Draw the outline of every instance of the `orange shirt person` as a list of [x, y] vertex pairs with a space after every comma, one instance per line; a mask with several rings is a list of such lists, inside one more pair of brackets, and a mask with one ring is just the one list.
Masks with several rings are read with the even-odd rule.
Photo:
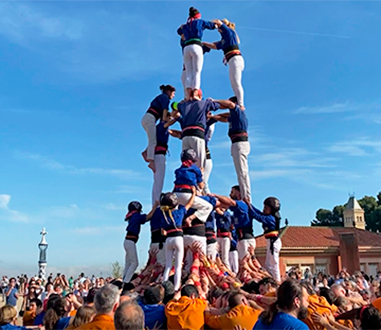
[[185, 285], [181, 290], [181, 297], [178, 301], [174, 299], [168, 302], [165, 309], [165, 314], [167, 318], [167, 330], [173, 330], [186, 329], [197, 330], [202, 329], [204, 325], [204, 312], [207, 308], [207, 302], [204, 300], [199, 298], [199, 294], [197, 288], [193, 285]]

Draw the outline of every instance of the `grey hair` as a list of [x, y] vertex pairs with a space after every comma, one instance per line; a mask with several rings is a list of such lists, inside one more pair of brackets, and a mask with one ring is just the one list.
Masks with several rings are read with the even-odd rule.
[[145, 321], [144, 317], [144, 313], [142, 309], [136, 302], [132, 300], [127, 300], [129, 301], [124, 302], [119, 306], [114, 315], [114, 321], [115, 329], [120, 330], [144, 330]]
[[97, 291], [94, 298], [94, 304], [97, 314], [107, 314], [111, 312], [115, 304], [119, 301], [120, 295], [118, 288], [114, 285], [110, 284], [106, 284]]

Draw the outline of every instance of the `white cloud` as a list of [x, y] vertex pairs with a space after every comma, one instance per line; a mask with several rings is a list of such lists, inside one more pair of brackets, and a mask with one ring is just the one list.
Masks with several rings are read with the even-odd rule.
[[15, 155], [21, 158], [31, 160], [36, 162], [44, 168], [51, 170], [56, 170], [75, 175], [96, 175], [113, 176], [124, 180], [128, 180], [132, 179], [137, 180], [145, 178], [141, 173], [133, 170], [125, 169], [110, 169], [91, 167], [86, 167], [82, 168], [70, 165], [63, 164], [48, 157], [43, 156], [38, 154], [34, 154], [21, 152], [17, 152]]
[[126, 205], [117, 205], [113, 203], [109, 203], [105, 205], [104, 204], [104, 208], [108, 210], [117, 211], [122, 210], [126, 210]]
[[101, 226], [95, 227], [97, 226], [87, 227], [82, 227], [73, 229], [73, 233], [75, 234], [82, 235], [103, 235], [107, 233], [113, 232], [114, 233], [119, 233], [124, 230], [123, 229], [123, 225], [119, 226]]
[[361, 111], [362, 113], [367, 112], [367, 113], [375, 111], [379, 111], [381, 108], [381, 104], [376, 102], [372, 103], [356, 103], [348, 101], [342, 103], [335, 103], [330, 105], [318, 106], [304, 106], [297, 109], [293, 111], [293, 114], [320, 114], [339, 113], [354, 112]]
[[359, 138], [350, 140], [337, 142], [327, 148], [327, 150], [333, 153], [340, 153], [345, 154], [351, 156], [357, 156], [359, 157], [372, 155], [374, 152], [381, 153], [381, 140], [375, 140], [368, 137], [363, 137]]
[[6, 220], [14, 222], [28, 222], [28, 217], [22, 213], [18, 211], [10, 209], [9, 204], [11, 200], [11, 196], [6, 194], [0, 194], [0, 219], [2, 220]]

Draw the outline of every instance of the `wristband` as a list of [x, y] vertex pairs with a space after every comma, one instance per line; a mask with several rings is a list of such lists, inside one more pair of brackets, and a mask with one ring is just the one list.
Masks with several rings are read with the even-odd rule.
[[197, 271], [199, 268], [197, 266], [193, 266], [190, 268], [190, 272], [193, 272], [195, 269]]
[[261, 299], [264, 297], [261, 295], [257, 295], [255, 300], [257, 301], [255, 302], [261, 303]]
[[229, 287], [229, 286], [226, 282], [222, 284], [222, 289], [228, 289]]
[[201, 282], [197, 281], [195, 281], [194, 284], [196, 286], [201, 286]]

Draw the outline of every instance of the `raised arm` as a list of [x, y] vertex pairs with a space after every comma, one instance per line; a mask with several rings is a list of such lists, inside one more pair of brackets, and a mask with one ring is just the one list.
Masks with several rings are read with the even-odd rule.
[[224, 114], [219, 114], [211, 116], [208, 118], [212, 118], [216, 120], [216, 121], [223, 122], [227, 123], [228, 121], [229, 116], [230, 118], [230, 113], [222, 113]]
[[147, 221], [151, 219], [155, 211], [159, 205], [159, 201], [155, 201], [155, 202], [150, 212], [147, 214], [146, 219]]
[[181, 139], [182, 135], [182, 132], [179, 130], [170, 129], [169, 131], [168, 129], [169, 134], [174, 137], [180, 139]]
[[220, 109], [234, 109], [235, 107], [235, 103], [231, 102], [233, 101], [227, 100], [213, 100], [216, 102], [220, 104]]
[[195, 186], [192, 186], [192, 195], [187, 204], [185, 205], [185, 209], [188, 211], [192, 206], [194, 202], [196, 194], [196, 190]]
[[211, 49], [213, 49], [217, 50], [217, 48], [216, 43], [204, 42], [203, 41], [203, 45]]
[[220, 202], [228, 207], [232, 206], [236, 206], [237, 202], [229, 197], [215, 194], [209, 194], [212, 196], [217, 197]]

